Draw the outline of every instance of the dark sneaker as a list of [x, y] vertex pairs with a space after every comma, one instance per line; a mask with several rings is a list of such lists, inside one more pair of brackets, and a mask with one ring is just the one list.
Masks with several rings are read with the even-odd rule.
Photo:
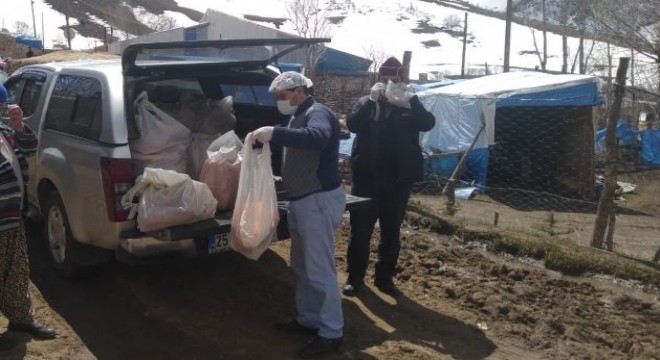
[[0, 352], [3, 352], [11, 350], [17, 346], [18, 344], [15, 340], [11, 339], [4, 335], [0, 335]]
[[31, 334], [34, 338], [43, 340], [55, 338], [57, 334], [54, 330], [42, 324], [37, 321], [33, 321], [28, 323], [12, 323], [10, 322], [7, 328], [8, 331], [23, 332]]
[[398, 298], [401, 294], [401, 293], [396, 287], [392, 281], [393, 280], [386, 280], [382, 281], [376, 280], [374, 283], [377, 289], [386, 294], [394, 298]]
[[320, 336], [317, 336], [307, 344], [300, 350], [299, 354], [300, 358], [306, 359], [322, 357], [322, 356], [338, 352], [341, 344], [343, 341], [343, 337], [332, 339], [325, 338]]
[[280, 331], [287, 333], [294, 333], [313, 336], [317, 335], [319, 329], [304, 326], [298, 323], [297, 320], [294, 319], [289, 322], [283, 322], [275, 324], [275, 328]]
[[346, 296], [352, 297], [356, 295], [358, 291], [362, 288], [364, 284], [361, 282], [357, 282], [353, 283], [347, 282], [342, 288], [342, 293]]

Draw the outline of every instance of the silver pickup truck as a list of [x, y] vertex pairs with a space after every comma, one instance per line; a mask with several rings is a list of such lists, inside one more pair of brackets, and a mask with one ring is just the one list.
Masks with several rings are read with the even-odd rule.
[[[27, 124], [38, 133], [40, 143], [36, 155], [30, 158], [30, 181], [27, 192], [30, 218], [43, 220], [45, 243], [53, 268], [63, 276], [73, 276], [83, 268], [116, 258], [120, 259], [167, 253], [188, 256], [203, 256], [228, 249], [227, 235], [230, 229], [231, 212], [218, 213], [214, 219], [148, 233], [141, 233], [120, 204], [121, 197], [133, 186], [137, 174], [129, 142], [140, 138], [134, 105], [137, 96], [146, 91], [153, 102], [167, 106], [177, 106], [184, 93], [193, 93], [205, 100], [215, 101], [231, 95], [234, 101], [235, 132], [242, 138], [249, 132], [261, 126], [282, 123], [285, 119], [278, 113], [274, 99], [267, 91], [270, 81], [279, 74], [278, 58], [293, 51], [328, 39], [251, 39], [245, 40], [205, 41], [134, 44], [126, 48], [120, 60], [87, 60], [26, 66], [16, 71], [5, 83], [12, 103], [18, 104], [23, 108]], [[369, 200], [347, 196], [347, 209], [364, 205]], [[283, 226], [278, 237], [286, 238], [286, 211], [282, 210]]]

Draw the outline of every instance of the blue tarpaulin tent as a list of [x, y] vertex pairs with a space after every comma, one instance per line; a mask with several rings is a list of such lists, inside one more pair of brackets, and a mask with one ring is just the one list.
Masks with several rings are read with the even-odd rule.
[[13, 34], [11, 35], [15, 37], [17, 43], [19, 43], [30, 46], [31, 47], [37, 49], [42, 49], [43, 47], [43, 43], [41, 39], [26, 35], [22, 34]]
[[[555, 75], [538, 72], [510, 72], [466, 80], [451, 85], [422, 91], [417, 93], [424, 106], [436, 116], [436, 126], [432, 130], [422, 135], [421, 145], [430, 154], [457, 153], [466, 151], [475, 139], [483, 121], [485, 128], [476, 141], [474, 148], [468, 155], [464, 178], [468, 176], [478, 187], [485, 186], [490, 158], [490, 147], [495, 146], [495, 122], [496, 114], [512, 108], [587, 107], [603, 104], [600, 94], [600, 80], [593, 76], [567, 74]], [[545, 141], [540, 137], [536, 137], [533, 141]]]
[[351, 76], [362, 76], [367, 75], [372, 61], [370, 60], [331, 48], [326, 48], [321, 54], [317, 63], [315, 71], [318, 73]]
[[650, 165], [656, 166], [660, 166], [660, 130], [645, 130], [640, 132], [641, 140], [641, 155], [644, 160]]
[[[634, 130], [627, 125], [624, 120], [619, 120], [616, 127], [616, 138], [620, 146], [624, 146], [633, 145], [639, 138], [641, 145], [640, 156], [648, 165], [655, 166], [660, 166], [660, 130]], [[604, 148], [605, 128], [596, 132], [595, 145], [596, 152], [603, 151]]]

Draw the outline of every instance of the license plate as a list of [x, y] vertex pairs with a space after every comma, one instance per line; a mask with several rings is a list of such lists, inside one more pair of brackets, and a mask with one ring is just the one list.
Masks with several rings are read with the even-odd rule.
[[225, 251], [230, 249], [229, 244], [229, 233], [223, 233], [221, 234], [215, 234], [209, 235], [208, 240], [208, 253], [210, 254]]

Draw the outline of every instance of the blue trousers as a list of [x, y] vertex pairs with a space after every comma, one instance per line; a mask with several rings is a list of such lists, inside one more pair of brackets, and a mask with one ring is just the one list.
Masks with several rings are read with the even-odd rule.
[[345, 195], [344, 190], [340, 187], [333, 190], [311, 194], [301, 199], [290, 202], [289, 207], [288, 220], [291, 239], [291, 265], [296, 277], [295, 301], [297, 314], [296, 320], [302, 325], [319, 329], [318, 335], [327, 338], [333, 339], [343, 336], [343, 315], [335, 263], [335, 232], [345, 210]]

